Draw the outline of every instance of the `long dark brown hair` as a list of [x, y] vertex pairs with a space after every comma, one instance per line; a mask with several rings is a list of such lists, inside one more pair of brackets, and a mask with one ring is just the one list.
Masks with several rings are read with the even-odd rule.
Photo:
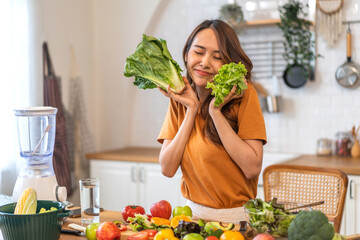
[[[215, 33], [219, 47], [220, 55], [224, 63], [225, 64], [233, 62], [238, 63], [240, 62], [244, 64], [247, 70], [246, 80], [251, 83], [251, 71], [253, 67], [252, 63], [248, 56], [246, 55], [241, 46], [236, 33], [228, 24], [220, 20], [205, 20], [195, 28], [188, 38], [183, 50], [183, 60], [187, 68], [186, 57], [196, 35], [201, 31], [210, 27]], [[200, 111], [201, 115], [205, 120], [205, 124], [204, 133], [210, 140], [217, 144], [222, 145], [222, 143], [218, 134], [215, 126], [209, 114], [209, 105], [214, 96], [209, 94], [202, 106]], [[231, 105], [238, 103], [242, 100], [240, 99], [234, 99], [228, 103], [222, 108], [222, 112], [236, 133], [238, 131], [237, 118], [236, 113], [231, 113]], [[186, 76], [191, 83], [193, 82], [187, 70]]]

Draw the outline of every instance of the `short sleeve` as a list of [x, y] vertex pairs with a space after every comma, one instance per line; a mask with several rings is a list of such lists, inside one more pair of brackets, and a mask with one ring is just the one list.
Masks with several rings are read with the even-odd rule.
[[249, 83], [249, 87], [246, 91], [240, 105], [238, 112], [238, 125], [239, 127], [238, 134], [242, 139], [247, 140], [252, 139], [263, 140], [264, 146], [267, 142], [265, 122], [260, 105], [258, 96], [254, 87]]
[[168, 108], [162, 127], [158, 136], [157, 141], [162, 144], [165, 139], [173, 139], [178, 131], [179, 128], [178, 123], [178, 108], [177, 104], [174, 100], [170, 99]]

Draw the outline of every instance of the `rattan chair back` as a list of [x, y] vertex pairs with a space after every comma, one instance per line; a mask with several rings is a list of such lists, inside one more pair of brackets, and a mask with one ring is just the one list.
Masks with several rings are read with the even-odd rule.
[[313, 210], [319, 210], [323, 212], [333, 224], [336, 232], [340, 232], [341, 221], [343, 213], [347, 188], [348, 184], [348, 179], [346, 174], [340, 170], [336, 169], [325, 168], [305, 166], [285, 165], [271, 165], [264, 170], [263, 175], [264, 192], [265, 200], [268, 201], [276, 197], [278, 202], [285, 202], [302, 204], [306, 204], [319, 201], [324, 201], [324, 204], [312, 207]]

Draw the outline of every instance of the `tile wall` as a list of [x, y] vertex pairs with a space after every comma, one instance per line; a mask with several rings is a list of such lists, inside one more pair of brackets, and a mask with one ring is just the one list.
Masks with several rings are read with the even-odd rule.
[[[345, 30], [338, 44], [330, 49], [320, 36], [317, 37], [317, 50], [324, 57], [317, 60], [315, 81], [307, 83], [303, 88], [291, 89], [283, 84], [281, 79], [282, 103], [282, 112], [275, 114], [264, 112], [268, 137], [268, 143], [265, 147], [265, 151], [274, 152], [315, 153], [317, 139], [326, 137], [335, 140], [335, 134], [340, 131], [349, 131], [354, 124], [360, 125], [360, 88], [354, 89], [346, 89], [341, 87], [336, 83], [334, 75], [337, 68], [346, 60], [345, 51]], [[207, 0], [196, 1], [186, 0], [184, 1], [169, 1], [166, 10], [162, 14], [158, 24], [150, 34], [166, 39], [173, 57], [183, 66], [181, 59], [182, 48], [188, 35], [194, 27], [204, 19], [217, 18], [219, 7], [227, 1]], [[167, 100], [159, 93], [148, 91], [136, 91], [135, 102], [136, 108], [133, 114], [133, 123], [131, 131], [131, 145], [137, 145], [160, 146], [155, 141], [167, 109]], [[258, 28], [248, 29], [244, 35], [239, 36], [242, 41], [258, 41], [266, 39], [276, 39], [281, 37], [281, 32], [275, 27]], [[277, 6], [285, 1], [275, 1], [253, 0], [245, 2], [258, 5], [259, 11], [246, 13], [246, 16], [257, 18], [267, 18], [266, 12], [272, 17], [276, 15]], [[353, 61], [360, 62], [360, 44], [355, 40], [360, 38], [360, 24], [352, 24], [353, 40]], [[356, 19], [353, 13], [357, 0], [347, 0], [343, 8], [346, 17]], [[260, 82], [267, 88], [272, 89], [272, 84], [268, 79]], [[268, 6], [271, 10], [265, 11]]]

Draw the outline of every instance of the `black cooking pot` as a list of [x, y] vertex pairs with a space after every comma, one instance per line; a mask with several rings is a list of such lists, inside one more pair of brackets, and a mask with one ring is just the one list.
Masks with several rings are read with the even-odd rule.
[[307, 69], [303, 65], [297, 64], [292, 64], [294, 65], [289, 65], [284, 72], [283, 77], [284, 80], [286, 85], [292, 88], [298, 88], [304, 86], [306, 83], [308, 78], [313, 79], [313, 72], [311, 68], [308, 72]]

